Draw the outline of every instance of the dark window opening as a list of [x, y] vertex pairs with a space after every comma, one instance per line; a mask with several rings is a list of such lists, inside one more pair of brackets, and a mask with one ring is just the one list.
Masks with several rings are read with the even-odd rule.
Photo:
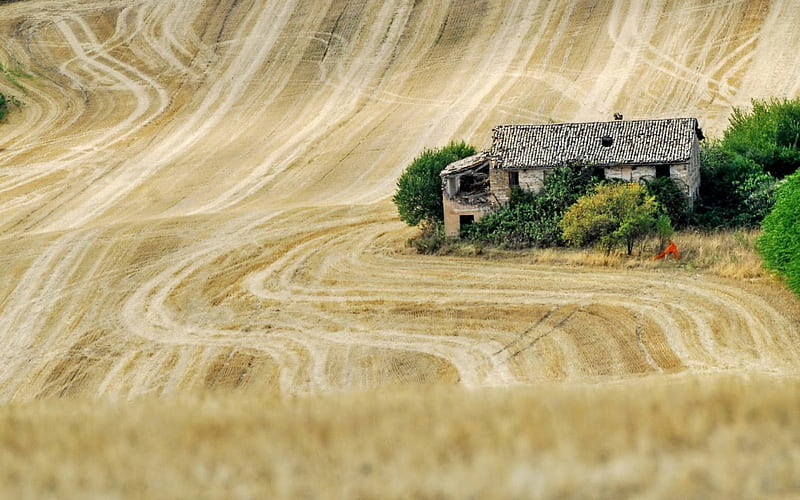
[[519, 172], [515, 171], [509, 171], [508, 173], [509, 185], [511, 188], [520, 186], [519, 185]]
[[657, 165], [656, 168], [656, 177], [669, 177], [670, 175], [670, 166], [668, 165]]
[[461, 190], [466, 191], [472, 191], [475, 187], [477, 183], [476, 177], [469, 175], [465, 175], [461, 177]]
[[610, 147], [613, 145], [614, 139], [609, 136], [605, 136], [601, 138], [601, 142], [603, 147]]
[[474, 223], [474, 215], [460, 215], [459, 217], [460, 227], [464, 227], [470, 225]]
[[592, 172], [592, 176], [599, 179], [605, 179], [606, 177], [605, 173], [605, 169], [602, 167], [593, 167]]

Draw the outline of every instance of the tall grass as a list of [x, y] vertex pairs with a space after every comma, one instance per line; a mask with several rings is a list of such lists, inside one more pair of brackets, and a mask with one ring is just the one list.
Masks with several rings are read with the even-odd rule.
[[600, 249], [580, 249], [558, 248], [520, 250], [509, 250], [457, 241], [450, 241], [440, 249], [439, 253], [460, 256], [482, 256], [489, 259], [517, 259], [545, 265], [650, 269], [672, 269], [693, 272], [700, 271], [722, 277], [738, 279], [757, 279], [770, 277], [755, 249], [755, 243], [761, 233], [759, 229], [710, 231], [684, 230], [676, 232], [672, 238], [679, 247], [682, 259], [676, 260], [671, 257], [657, 261], [651, 259], [664, 248], [666, 243], [658, 238], [646, 239], [636, 246], [632, 256], [628, 256], [622, 251], [613, 251], [609, 254]]

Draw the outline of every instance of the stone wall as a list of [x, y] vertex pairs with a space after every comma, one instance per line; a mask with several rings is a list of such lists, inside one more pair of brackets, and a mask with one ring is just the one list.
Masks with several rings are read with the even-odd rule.
[[445, 231], [446, 236], [451, 237], [458, 237], [460, 229], [460, 215], [473, 215], [475, 223], [480, 220], [487, 214], [493, 212], [496, 208], [495, 204], [479, 205], [481, 206], [463, 204], [454, 199], [450, 199], [445, 196], [443, 200]]
[[508, 171], [496, 168], [490, 168], [490, 184], [492, 193], [497, 202], [502, 205], [508, 202], [510, 193], [510, 190], [508, 178]]
[[[689, 162], [674, 164], [669, 167], [669, 176], [679, 182], [679, 186], [683, 187], [691, 205], [697, 198], [699, 194], [700, 177], [699, 168], [699, 155], [696, 154], [691, 157]], [[607, 179], [618, 179], [631, 182], [639, 182], [644, 178], [649, 180], [656, 177], [656, 168], [652, 166], [624, 166], [620, 167], [609, 167], [603, 170]]]
[[543, 188], [544, 180], [546, 173], [550, 170], [540, 169], [523, 170], [519, 172], [519, 178], [520, 188], [527, 191], [537, 193]]
[[[490, 171], [490, 180], [491, 190], [497, 203], [504, 204], [508, 202], [511, 190], [509, 183], [509, 170], [493, 168]], [[541, 190], [547, 170], [545, 169], [518, 170], [519, 187], [524, 190], [532, 192], [537, 192]]]
[[687, 184], [690, 189], [690, 203], [697, 199], [699, 196], [700, 180], [700, 144], [698, 139], [693, 140], [692, 153], [688, 167], [689, 167], [689, 173], [687, 179]]
[[656, 168], [652, 166], [620, 166], [618, 167], [608, 167], [604, 169], [605, 177], [608, 179], [617, 179], [629, 182], [638, 182], [643, 178], [654, 178], [656, 175]]

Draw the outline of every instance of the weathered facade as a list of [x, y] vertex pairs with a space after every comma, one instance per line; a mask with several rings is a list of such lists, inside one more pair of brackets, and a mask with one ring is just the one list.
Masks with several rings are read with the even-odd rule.
[[490, 161], [486, 153], [479, 153], [448, 165], [440, 174], [443, 181], [443, 198], [444, 216], [446, 233], [450, 236], [457, 236], [461, 227], [478, 221], [486, 214], [494, 210], [497, 205], [491, 202], [492, 195], [489, 182], [490, 168]]
[[[606, 178], [637, 182], [643, 182], [657, 177], [668, 176], [676, 180], [683, 188], [690, 203], [697, 198], [700, 183], [699, 164], [699, 142], [704, 137], [695, 117], [657, 120], [618, 120], [607, 122], [547, 124], [543, 125], [504, 125], [493, 128], [493, 142], [490, 150], [450, 165], [442, 173], [446, 233], [450, 236], [457, 236], [462, 226], [477, 220], [508, 201], [511, 190], [517, 187], [534, 192], [540, 190], [547, 175], [556, 168], [571, 165], [591, 166], [601, 171]], [[474, 175], [476, 166], [489, 176], [485, 196], [463, 196], [462, 180]]]

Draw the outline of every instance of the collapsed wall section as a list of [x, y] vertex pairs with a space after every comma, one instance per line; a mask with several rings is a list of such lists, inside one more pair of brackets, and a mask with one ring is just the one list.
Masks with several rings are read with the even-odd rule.
[[495, 209], [490, 188], [490, 163], [488, 158], [483, 152], [449, 164], [440, 174], [442, 181], [444, 217], [446, 236], [457, 237], [462, 227], [478, 221]]

